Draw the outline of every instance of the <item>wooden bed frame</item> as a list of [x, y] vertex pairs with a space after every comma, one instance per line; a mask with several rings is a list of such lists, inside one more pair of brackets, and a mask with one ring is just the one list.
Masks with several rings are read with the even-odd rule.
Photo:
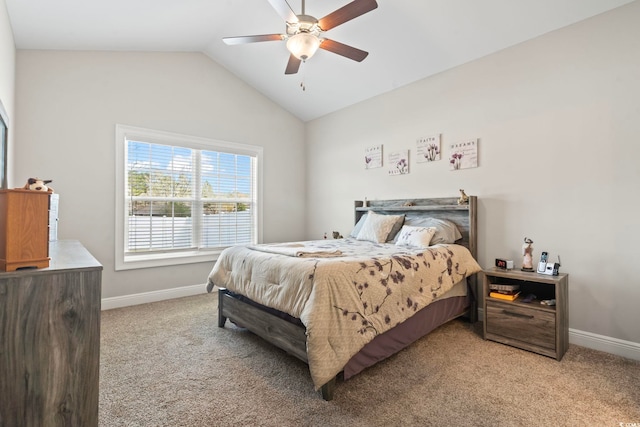
[[[221, 287], [218, 293], [219, 298], [218, 315], [218, 326], [223, 328], [227, 319], [243, 327], [308, 364], [306, 348], [306, 329], [298, 319], [287, 319], [267, 311], [258, 304], [246, 301]], [[456, 198], [406, 199], [375, 201], [368, 201], [367, 206], [361, 201], [355, 201], [355, 223], [369, 210], [385, 214], [404, 214], [409, 217], [428, 217], [451, 220], [457, 225], [463, 237], [461, 241], [455, 242], [468, 248], [475, 259], [477, 259], [477, 196], [469, 196], [469, 204], [458, 206]], [[467, 311], [448, 320], [467, 315], [472, 323], [477, 320], [477, 281], [474, 274], [467, 280], [473, 297], [471, 306]], [[326, 400], [332, 400], [336, 381], [334, 378], [321, 388], [322, 397]]]

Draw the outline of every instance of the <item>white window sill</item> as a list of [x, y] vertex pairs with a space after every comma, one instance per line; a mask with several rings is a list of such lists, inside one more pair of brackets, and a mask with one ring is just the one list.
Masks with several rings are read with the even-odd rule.
[[124, 270], [137, 269], [158, 267], [184, 264], [208, 262], [212, 264], [216, 261], [221, 250], [215, 250], [211, 251], [194, 251], [174, 253], [145, 254], [141, 255], [125, 255], [123, 259], [116, 259], [115, 271]]

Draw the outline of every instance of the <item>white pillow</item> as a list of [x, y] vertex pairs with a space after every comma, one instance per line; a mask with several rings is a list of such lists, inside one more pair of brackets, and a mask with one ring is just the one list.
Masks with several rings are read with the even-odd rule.
[[365, 220], [356, 238], [356, 239], [370, 241], [377, 243], [385, 243], [394, 225], [398, 219], [396, 215], [384, 215], [378, 214], [372, 211], [369, 211]]
[[418, 227], [408, 226], [404, 225], [401, 229], [396, 242], [396, 245], [423, 248], [430, 246], [433, 237], [436, 231], [436, 227]]
[[445, 244], [452, 244], [463, 237], [456, 224], [449, 220], [443, 219], [439, 219], [430, 217], [426, 218], [422, 217], [413, 217], [407, 216], [404, 223], [405, 225], [417, 227], [436, 227], [436, 232], [431, 242], [431, 245], [444, 243]]

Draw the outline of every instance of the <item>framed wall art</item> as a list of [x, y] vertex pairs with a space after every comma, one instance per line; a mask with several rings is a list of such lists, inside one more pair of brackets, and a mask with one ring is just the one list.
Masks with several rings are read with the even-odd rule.
[[441, 147], [440, 134], [419, 138], [416, 142], [417, 149], [416, 152], [416, 163], [420, 163], [431, 162], [436, 161], [441, 159]]
[[401, 175], [409, 173], [409, 150], [403, 150], [401, 151], [397, 151], [389, 154], [388, 165], [388, 175]]
[[382, 167], [382, 145], [378, 145], [370, 147], [365, 149], [365, 169], [369, 169], [378, 168]]
[[474, 139], [451, 144], [450, 145], [449, 161], [450, 163], [450, 170], [454, 171], [455, 170], [474, 168], [478, 167], [478, 139]]

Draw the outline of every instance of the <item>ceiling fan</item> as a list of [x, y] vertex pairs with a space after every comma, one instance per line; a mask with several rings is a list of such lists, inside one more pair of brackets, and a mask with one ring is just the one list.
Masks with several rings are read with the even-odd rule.
[[268, 41], [286, 41], [286, 46], [291, 54], [284, 74], [294, 74], [298, 72], [301, 63], [312, 57], [319, 48], [329, 51], [361, 63], [367, 56], [369, 52], [323, 37], [323, 33], [342, 24], [377, 8], [378, 6], [376, 0], [355, 0], [320, 19], [305, 14], [305, 0], [302, 0], [302, 11], [300, 15], [295, 14], [286, 0], [268, 0], [271, 5], [286, 22], [286, 34], [275, 34], [229, 37], [222, 38], [224, 42], [229, 45]]

